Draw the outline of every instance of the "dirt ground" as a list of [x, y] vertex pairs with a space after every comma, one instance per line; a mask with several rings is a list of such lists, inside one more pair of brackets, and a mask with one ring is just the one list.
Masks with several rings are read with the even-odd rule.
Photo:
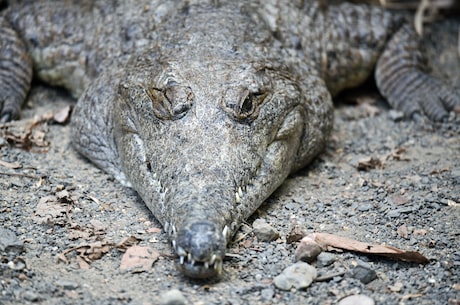
[[[362, 294], [369, 296], [378, 304], [460, 304], [460, 253], [459, 249], [460, 179], [460, 119], [453, 117], [445, 124], [417, 123], [400, 119], [398, 114], [379, 104], [343, 105], [337, 106], [335, 128], [327, 148], [308, 168], [290, 177], [274, 195], [243, 226], [229, 249], [222, 279], [210, 282], [190, 281], [176, 270], [170, 246], [158, 223], [133, 191], [124, 187], [72, 150], [68, 124], [38, 123], [30, 134], [33, 117], [60, 110], [72, 102], [63, 92], [38, 86], [33, 91], [22, 119], [0, 129], [3, 136], [0, 140], [0, 231], [0, 304], [159, 304], [162, 294], [177, 288], [189, 304], [336, 304], [347, 295]], [[289, 243], [286, 239], [293, 227], [300, 228], [304, 233], [323, 232], [354, 238], [365, 242], [389, 245], [408, 250], [418, 251], [430, 259], [428, 264], [405, 263], [384, 258], [348, 253], [333, 253], [334, 262], [328, 266], [317, 266], [318, 275], [327, 279], [314, 282], [306, 289], [283, 291], [273, 286], [273, 278], [293, 263], [297, 242]], [[124, 239], [132, 236], [141, 245], [160, 257], [146, 269], [132, 271], [121, 271], [123, 252], [130, 245]], [[280, 238], [271, 242], [261, 242], [253, 235], [252, 224], [255, 219], [263, 219], [280, 233]], [[376, 279], [366, 284], [352, 275], [357, 266], [365, 266], [376, 273]]]

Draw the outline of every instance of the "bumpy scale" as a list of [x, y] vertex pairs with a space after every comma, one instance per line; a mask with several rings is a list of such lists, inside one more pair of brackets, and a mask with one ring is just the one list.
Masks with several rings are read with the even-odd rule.
[[460, 103], [455, 92], [425, 72], [423, 56], [418, 47], [418, 38], [402, 18], [375, 7], [344, 4], [320, 8], [315, 1], [269, 1], [100, 1], [43, 2], [8, 8], [0, 19], [0, 117], [3, 122], [16, 118], [29, 89], [32, 75], [48, 83], [66, 88], [79, 100], [73, 115], [73, 143], [76, 149], [123, 184], [134, 188], [164, 227], [178, 256], [178, 267], [188, 277], [207, 278], [221, 273], [226, 246], [237, 229], [282, 182], [290, 173], [303, 167], [323, 149], [333, 122], [331, 96], [343, 89], [361, 84], [375, 70], [378, 87], [392, 105], [410, 116], [425, 114], [435, 120], [442, 120], [451, 108]]

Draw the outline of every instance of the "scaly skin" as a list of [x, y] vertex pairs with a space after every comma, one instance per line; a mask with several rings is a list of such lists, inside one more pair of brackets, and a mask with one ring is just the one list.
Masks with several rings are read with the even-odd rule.
[[[370, 76], [377, 62], [377, 81], [383, 94], [409, 116], [425, 112], [432, 119], [442, 119], [452, 105], [458, 104], [458, 97], [447, 88], [440, 93], [430, 92], [426, 103], [434, 107], [412, 106], [420, 99], [417, 89], [436, 80], [423, 72], [416, 39], [410, 27], [402, 25], [403, 19], [377, 8], [345, 4], [322, 9], [314, 2], [305, 1], [303, 7], [284, 1], [204, 1], [153, 1], [101, 1], [78, 3], [45, 2], [25, 7], [13, 7], [4, 13], [0, 35], [1, 119], [8, 120], [16, 117], [30, 84], [32, 61], [36, 78], [64, 87], [79, 99], [73, 115], [73, 142], [76, 149], [125, 185], [133, 187], [165, 229], [179, 258], [178, 267], [188, 277], [205, 278], [220, 274], [226, 247], [236, 230], [283, 181], [289, 174], [303, 167], [323, 149], [332, 125], [332, 95], [345, 88], [357, 85]], [[409, 79], [409, 91], [396, 85]], [[414, 61], [406, 60], [416, 53]], [[448, 96], [448, 103], [441, 103]]]

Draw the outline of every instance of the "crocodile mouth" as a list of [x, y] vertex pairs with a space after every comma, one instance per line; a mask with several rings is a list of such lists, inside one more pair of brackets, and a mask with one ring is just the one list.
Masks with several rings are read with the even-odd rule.
[[223, 230], [219, 230], [215, 223], [208, 220], [199, 220], [185, 225], [177, 234], [177, 238], [172, 241], [172, 246], [179, 258], [176, 264], [177, 269], [190, 278], [204, 279], [222, 275], [223, 263], [223, 259], [225, 255], [226, 245], [226, 241], [229, 233], [226, 225]]

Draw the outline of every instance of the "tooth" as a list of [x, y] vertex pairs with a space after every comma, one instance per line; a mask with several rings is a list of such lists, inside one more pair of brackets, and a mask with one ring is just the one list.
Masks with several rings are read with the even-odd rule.
[[187, 257], [188, 262], [191, 262], [192, 260], [192, 256], [190, 252], [189, 254], [188, 252]]
[[209, 267], [209, 263], [208, 262], [204, 262], [204, 266], [207, 270]]
[[223, 230], [222, 234], [224, 238], [227, 238], [228, 232], [229, 231], [228, 226], [225, 226]]
[[215, 254], [213, 255], [212, 256], [209, 263], [212, 265], [215, 263], [217, 257]]
[[238, 193], [241, 199], [242, 196], [243, 198], [243, 192], [240, 186], [238, 189]]
[[187, 255], [187, 253], [182, 247], [178, 246], [176, 252], [179, 256], [183, 256]]
[[214, 269], [218, 272], [217, 273], [219, 276], [222, 272], [222, 268], [223, 264], [221, 260], [217, 261], [214, 265]]
[[179, 259], [180, 264], [183, 265], [184, 263], [185, 256], [184, 258], [184, 256], [180, 256]]
[[241, 201], [241, 198], [239, 194], [237, 193], [239, 192], [235, 192], [235, 201], [238, 205]]
[[174, 250], [176, 250], [176, 241], [174, 240], [172, 240], [171, 243]]
[[195, 260], [191, 260], [190, 262], [191, 266], [194, 266], [195, 264]]

